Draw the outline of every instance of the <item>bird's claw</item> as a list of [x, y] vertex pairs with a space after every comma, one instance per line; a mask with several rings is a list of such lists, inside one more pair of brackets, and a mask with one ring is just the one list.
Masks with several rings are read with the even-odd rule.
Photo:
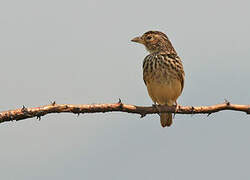
[[[152, 107], [156, 108], [159, 112], [161, 111], [160, 110], [159, 106], [161, 106], [155, 103], [151, 105], [153, 106]], [[161, 113], [158, 113], [159, 117], [161, 115], [159, 114]]]
[[175, 105], [174, 103], [175, 108], [175, 112], [172, 114], [174, 114], [173, 117], [174, 118], [180, 107], [180, 106], [175, 100]]

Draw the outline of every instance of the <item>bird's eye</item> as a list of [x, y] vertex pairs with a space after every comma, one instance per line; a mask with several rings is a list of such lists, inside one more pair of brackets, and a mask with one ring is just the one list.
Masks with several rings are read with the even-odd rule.
[[146, 40], [151, 40], [152, 38], [152, 36], [148, 36], [147, 35]]

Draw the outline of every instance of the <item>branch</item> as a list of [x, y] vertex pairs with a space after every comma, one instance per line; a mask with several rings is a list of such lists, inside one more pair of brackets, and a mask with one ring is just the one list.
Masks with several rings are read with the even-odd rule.
[[205, 114], [209, 115], [216, 112], [225, 110], [229, 110], [240, 111], [250, 114], [250, 105], [244, 105], [232, 104], [226, 101], [226, 103], [209, 106], [202, 106], [198, 107], [188, 106], [152, 106], [148, 107], [144, 106], [139, 106], [124, 104], [119, 100], [119, 103], [107, 104], [95, 104], [91, 105], [87, 104], [78, 105], [68, 104], [57, 104], [54, 102], [51, 104], [39, 107], [27, 108], [24, 106], [19, 109], [0, 112], [0, 123], [10, 121], [16, 120], [17, 121], [30, 118], [36, 117], [40, 120], [42, 116], [52, 113], [72, 113], [76, 114], [91, 113], [97, 113], [102, 112], [102, 113], [115, 111], [131, 113], [138, 114], [142, 117], [146, 116], [148, 114], [153, 114], [158, 113], [169, 112], [179, 114]]

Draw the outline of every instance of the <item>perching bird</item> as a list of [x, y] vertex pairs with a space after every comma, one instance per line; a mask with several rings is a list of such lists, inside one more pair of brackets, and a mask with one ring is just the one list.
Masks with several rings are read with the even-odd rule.
[[[176, 99], [181, 95], [184, 85], [184, 77], [185, 75], [181, 59], [180, 59], [170, 41], [167, 36], [163, 33], [158, 31], [149, 31], [138, 37], [136, 37], [130, 41], [139, 43], [144, 45], [150, 54], [146, 56], [143, 62], [143, 78], [145, 83], [147, 87], [148, 93], [154, 103], [155, 104], [172, 106], [173, 105], [177, 105]], [[161, 113], [160, 118], [162, 127], [169, 126], [172, 124], [172, 113]]]

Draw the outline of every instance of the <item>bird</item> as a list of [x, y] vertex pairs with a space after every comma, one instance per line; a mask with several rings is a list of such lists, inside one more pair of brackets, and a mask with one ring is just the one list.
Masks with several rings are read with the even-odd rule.
[[[133, 42], [139, 43], [144, 45], [146, 49], [150, 53], [144, 58], [143, 65], [143, 79], [145, 84], [147, 88], [148, 93], [153, 102], [156, 107], [159, 105], [176, 106], [176, 110], [178, 108], [177, 99], [181, 94], [183, 90], [184, 86], [185, 73], [182, 62], [167, 35], [162, 32], [158, 31], [149, 31], [140, 36], [136, 37], [131, 40]], [[172, 122], [172, 113], [160, 113], [160, 121], [162, 127], [167, 127], [171, 126]]]

